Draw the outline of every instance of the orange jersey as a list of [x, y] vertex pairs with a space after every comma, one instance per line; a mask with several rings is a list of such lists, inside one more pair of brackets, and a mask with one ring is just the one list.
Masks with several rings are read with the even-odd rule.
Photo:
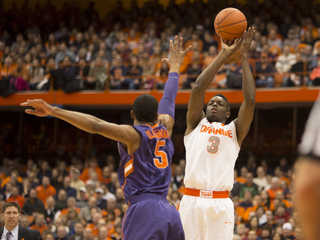
[[99, 230], [97, 225], [96, 227], [94, 223], [90, 223], [92, 224], [88, 224], [86, 227], [91, 229], [92, 231], [92, 236], [98, 236], [99, 234]]
[[280, 191], [284, 191], [282, 190], [284, 189], [278, 188], [274, 190], [271, 188], [268, 190], [267, 189], [268, 196], [269, 194], [270, 202], [273, 202], [274, 198], [275, 200], [276, 192], [280, 190]]
[[[292, 202], [291, 204], [288, 200], [284, 199], [283, 198], [282, 202], [285, 203], [287, 209], [288, 208], [292, 207]], [[274, 203], [271, 203], [270, 206], [270, 210], [273, 211], [275, 210], [275, 206]]]
[[246, 183], [247, 181], [247, 179], [245, 178], [243, 178], [240, 176], [236, 178], [236, 181], [242, 184]]
[[8, 200], [6, 201], [9, 202], [13, 202], [17, 203], [20, 207], [22, 209], [24, 205], [25, 201], [25, 200], [22, 196], [18, 195], [17, 197], [10, 196]]
[[36, 189], [38, 193], [38, 198], [43, 201], [44, 205], [46, 202], [46, 200], [48, 197], [56, 195], [56, 189], [51, 185], [49, 185], [46, 189], [42, 186], [44, 185], [39, 185], [41, 186], [37, 186]]
[[[10, 181], [11, 177], [12, 176], [8, 176], [7, 178], [6, 176], [1, 184], [1, 187], [3, 187]], [[18, 175], [17, 180], [18, 182], [23, 183], [23, 179], [19, 176]]]
[[[69, 211], [69, 209], [67, 208], [63, 209], [62, 208], [60, 215], [58, 216], [64, 215], [68, 215]], [[81, 210], [79, 208], [75, 208], [75, 210], [76, 210], [79, 215]]]
[[42, 236], [42, 232], [47, 229], [49, 228], [45, 225], [44, 225], [41, 227], [40, 228], [35, 224], [36, 225], [32, 225], [30, 228], [30, 229], [37, 230], [39, 231]]
[[[85, 182], [88, 180], [89, 180], [89, 171], [90, 167], [86, 167], [88, 168], [85, 168], [80, 177], [81, 180]], [[95, 166], [95, 170], [98, 175], [98, 180], [101, 181], [103, 180], [103, 176], [101, 168], [97, 166], [96, 168]]]

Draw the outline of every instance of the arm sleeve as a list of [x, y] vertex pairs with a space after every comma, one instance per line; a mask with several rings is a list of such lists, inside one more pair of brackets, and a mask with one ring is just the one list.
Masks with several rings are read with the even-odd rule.
[[175, 101], [177, 94], [179, 82], [179, 74], [175, 72], [171, 72], [173, 73], [169, 73], [169, 76], [164, 89], [164, 93], [161, 100], [160, 100], [158, 112], [160, 114], [167, 114], [174, 118], [175, 110]]

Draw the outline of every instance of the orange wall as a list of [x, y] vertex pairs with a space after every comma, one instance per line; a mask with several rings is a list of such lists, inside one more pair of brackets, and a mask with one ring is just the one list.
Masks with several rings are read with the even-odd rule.
[[[102, 92], [88, 91], [69, 94], [66, 94], [60, 91], [55, 92], [51, 92], [27, 92], [15, 94], [5, 98], [0, 98], [0, 106], [17, 106], [28, 99], [42, 99], [51, 104], [74, 105], [132, 105], [135, 98], [144, 93], [152, 94], [158, 101], [162, 98], [163, 91], [124, 91]], [[315, 101], [319, 93], [320, 88], [278, 88], [274, 89], [257, 89], [256, 94], [256, 103], [275, 104], [279, 103], [286, 104], [291, 104], [311, 102]], [[208, 90], [206, 93], [205, 103], [207, 103], [215, 94], [220, 93], [224, 94], [228, 99], [231, 104], [240, 104], [243, 100], [243, 95], [241, 90]], [[190, 90], [183, 90], [178, 93], [176, 101], [176, 105], [185, 105], [188, 103], [190, 96]]]

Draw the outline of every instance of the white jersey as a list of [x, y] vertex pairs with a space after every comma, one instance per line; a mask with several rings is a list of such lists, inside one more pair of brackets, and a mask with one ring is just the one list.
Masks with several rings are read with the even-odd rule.
[[236, 130], [234, 121], [227, 125], [217, 122], [209, 123], [207, 118], [203, 118], [195, 129], [184, 138], [184, 142], [186, 149], [186, 166], [184, 182], [186, 187], [198, 189], [218, 191], [229, 191], [232, 189], [234, 180], [234, 167], [240, 148], [237, 139]]

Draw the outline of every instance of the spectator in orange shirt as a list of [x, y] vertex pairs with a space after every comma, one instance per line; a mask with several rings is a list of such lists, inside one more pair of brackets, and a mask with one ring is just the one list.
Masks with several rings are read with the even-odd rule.
[[193, 50], [197, 51], [202, 52], [203, 46], [203, 41], [200, 39], [198, 34], [196, 33], [192, 33], [191, 39], [185, 43], [186, 49], [189, 46], [194, 44], [194, 42], [197, 42], [198, 44], [197, 48], [193, 48]]
[[17, 187], [13, 187], [12, 192], [12, 194], [7, 201], [8, 202], [13, 202], [17, 203], [20, 207], [22, 209], [25, 202], [25, 199], [21, 196], [19, 194], [19, 188]]
[[1, 184], [1, 187], [3, 187], [11, 180], [16, 181], [20, 183], [23, 183], [23, 179], [19, 176], [18, 175], [18, 171], [16, 170], [12, 170], [10, 176], [6, 177]]
[[97, 160], [96, 158], [92, 157], [89, 161], [89, 166], [85, 168], [80, 177], [80, 179], [84, 181], [85, 183], [88, 179], [89, 181], [89, 170], [91, 169], [95, 170], [98, 175], [98, 180], [101, 181], [103, 180], [103, 175], [101, 169], [98, 165]]
[[101, 240], [110, 240], [112, 239], [108, 237], [109, 233], [108, 234], [108, 230], [106, 226], [101, 226], [103, 227], [99, 227], [99, 236]]
[[111, 173], [110, 168], [107, 166], [106, 165], [103, 169], [102, 174], [103, 174], [103, 178], [101, 182], [107, 184], [109, 184], [111, 181], [111, 175], [110, 177]]
[[36, 218], [35, 221], [35, 225], [33, 225], [29, 228], [31, 229], [38, 230], [42, 236], [42, 232], [47, 229], [49, 228], [45, 225], [45, 218], [43, 213], [39, 213]]
[[275, 198], [276, 194], [277, 191], [282, 190], [279, 185], [279, 178], [277, 177], [273, 177], [271, 181], [271, 187], [268, 191], [267, 189], [268, 196], [269, 194], [270, 203], [272, 203]]
[[38, 192], [38, 198], [44, 202], [45, 203], [46, 203], [46, 199], [50, 196], [55, 196], [56, 194], [56, 190], [51, 184], [50, 186], [50, 181], [49, 177], [45, 176], [43, 176], [42, 181], [42, 185], [37, 186], [36, 189]]
[[[276, 192], [275, 199], [279, 199], [278, 200], [286, 205], [286, 208], [288, 208], [292, 207], [292, 203], [291, 203], [287, 200], [284, 198], [284, 194], [282, 190], [280, 190]], [[275, 208], [275, 204], [274, 202], [270, 204], [270, 210], [274, 211], [276, 207]]]
[[207, 56], [205, 56], [203, 63], [202, 69], [204, 70], [205, 69], [214, 61], [218, 54], [217, 49], [215, 46], [210, 46], [208, 52]]
[[68, 212], [72, 210], [76, 210], [77, 213], [80, 214], [80, 209], [76, 207], [76, 199], [73, 197], [68, 197], [67, 201], [67, 205], [68, 207], [61, 210], [60, 213], [59, 215], [58, 213], [59, 216], [64, 215], [68, 215]]
[[286, 181], [288, 186], [290, 186], [290, 179], [284, 176], [284, 173], [280, 166], [279, 166], [275, 168], [274, 172], [275, 176], [279, 178], [279, 185], [280, 183], [280, 182], [284, 180], [285, 181]]
[[92, 223], [87, 225], [86, 228], [90, 228], [92, 231], [92, 235], [95, 236], [99, 235], [99, 231], [98, 227], [99, 229], [98, 223], [101, 218], [102, 220], [102, 216], [101, 213], [97, 213], [99, 212], [95, 213], [94, 213], [92, 217]]

